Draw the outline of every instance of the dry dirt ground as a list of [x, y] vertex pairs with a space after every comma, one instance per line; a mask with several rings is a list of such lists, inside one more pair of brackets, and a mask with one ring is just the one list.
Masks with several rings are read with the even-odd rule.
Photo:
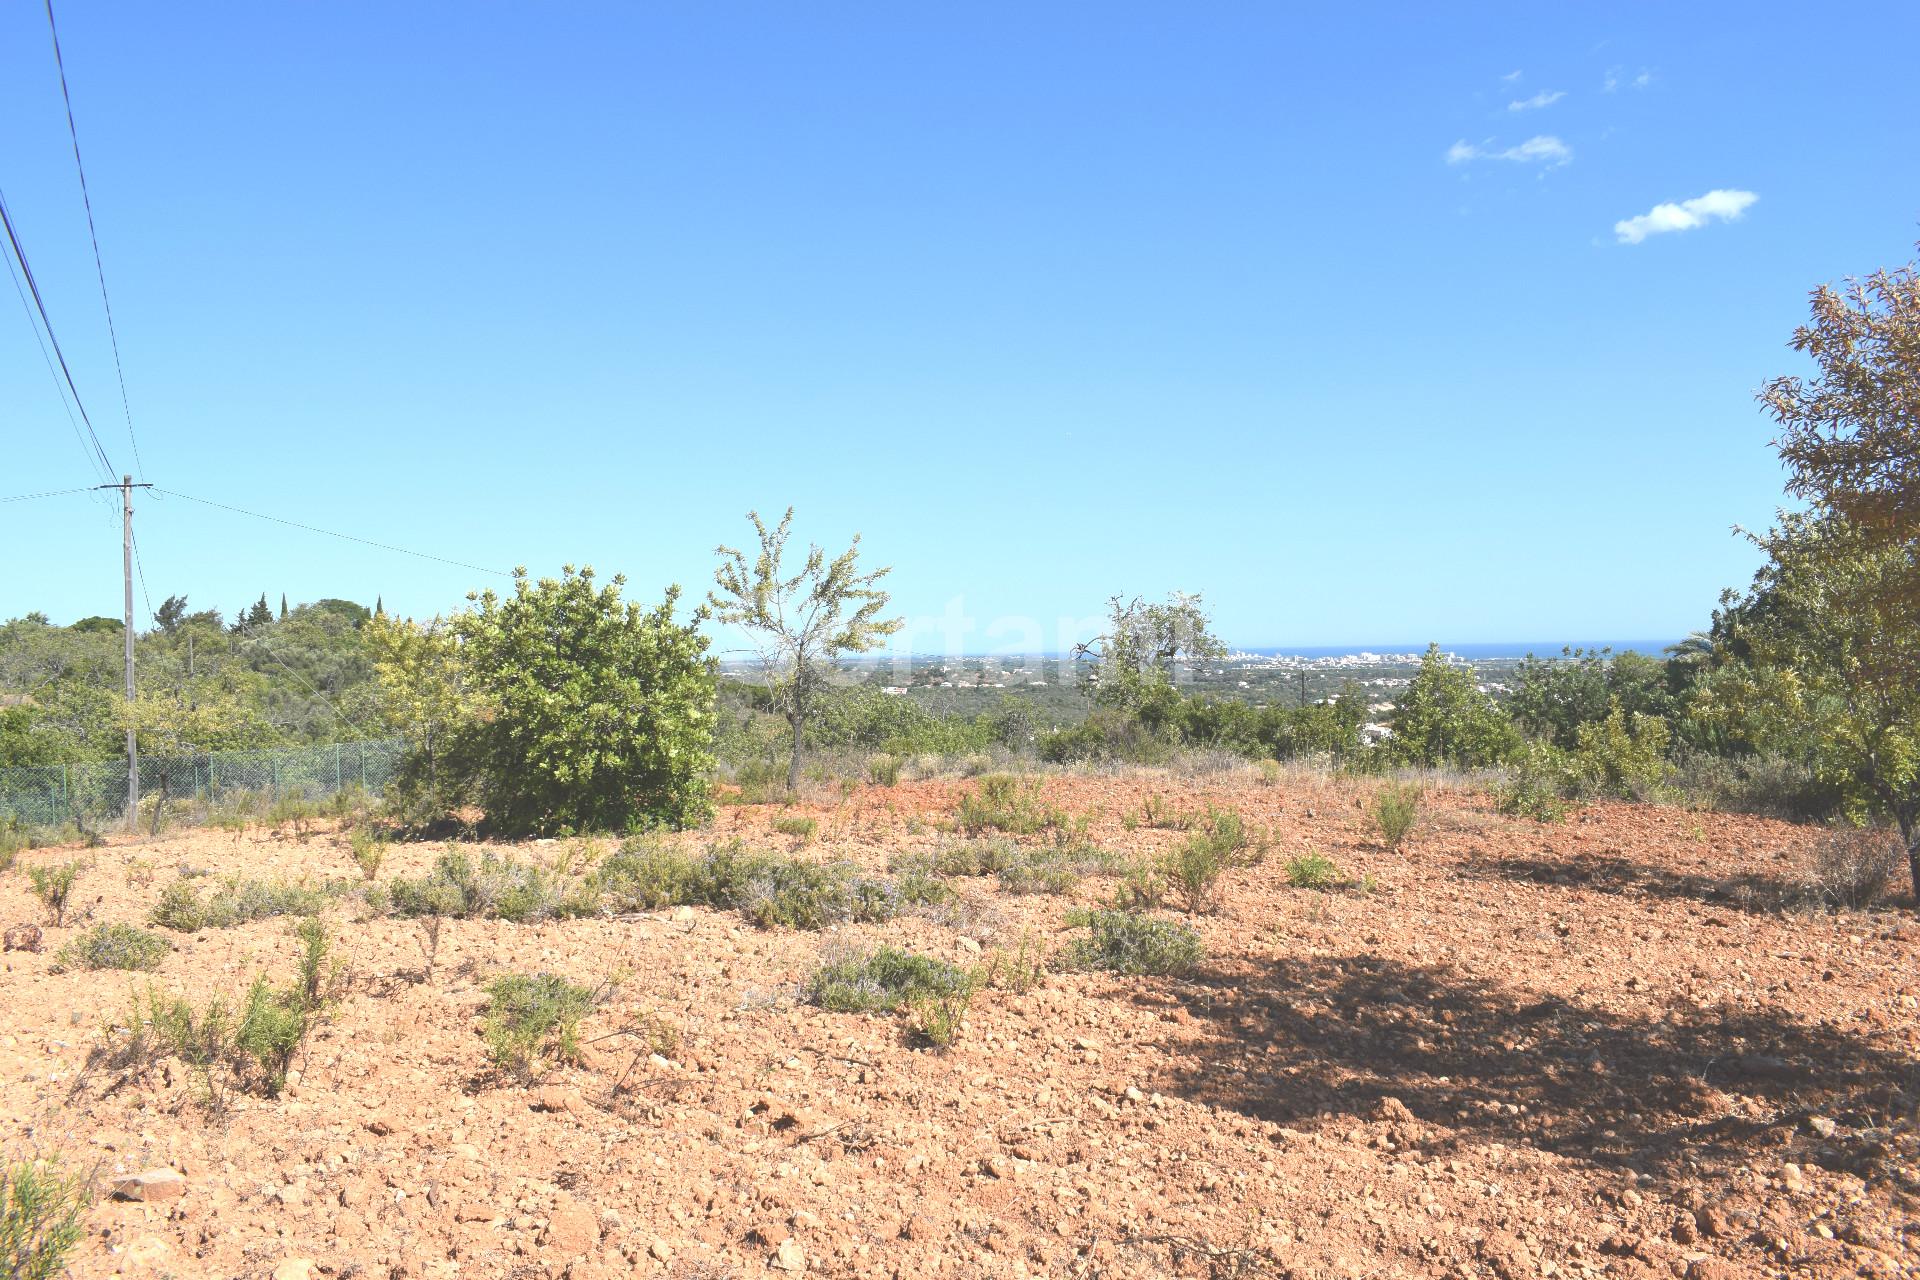
[[[756, 929], [733, 913], [703, 909], [532, 924], [447, 920], [429, 973], [418, 922], [335, 910], [343, 987], [282, 1098], [243, 1097], [213, 1116], [177, 1070], [126, 1079], [88, 1061], [140, 976], [55, 970], [52, 953], [81, 926], [144, 919], [178, 865], [256, 876], [355, 876], [343, 835], [196, 832], [85, 851], [74, 921], [0, 969], [0, 1065], [6, 1154], [61, 1152], [99, 1178], [161, 1167], [185, 1175], [178, 1199], [97, 1202], [71, 1269], [76, 1276], [847, 1276], [1812, 1276], [1920, 1274], [1920, 1173], [1915, 1126], [1920, 930], [1903, 911], [1789, 916], [1765, 904], [1813, 833], [1783, 823], [1652, 806], [1600, 805], [1551, 827], [1500, 816], [1483, 794], [1432, 793], [1421, 828], [1399, 855], [1378, 847], [1360, 805], [1368, 785], [1302, 775], [1268, 786], [1246, 772], [1193, 780], [1144, 773], [1048, 777], [1045, 792], [1110, 849], [1152, 851], [1180, 835], [1121, 823], [1151, 796], [1175, 810], [1229, 804], [1274, 835], [1265, 863], [1229, 873], [1220, 911], [1194, 918], [1208, 959], [1185, 980], [1055, 972], [1027, 993], [983, 992], [950, 1051], [915, 1046], [899, 1018], [829, 1013], [803, 1003], [799, 990], [825, 950], [881, 940], [967, 962], [1022, 935], [1060, 946], [1067, 909], [1111, 894], [1112, 882], [1089, 878], [1068, 898], [1003, 894], [991, 879], [960, 882], [970, 909], [813, 933]], [[556, 971], [588, 984], [618, 969], [632, 975], [587, 1022], [585, 1059], [526, 1084], [492, 1074], [477, 1029], [487, 979], [507, 969]], [[802, 854], [881, 866], [900, 849], [936, 847], [964, 782], [927, 780], [804, 807], [823, 827]], [[179, 936], [154, 981], [197, 1000], [239, 992], [263, 969], [285, 982], [295, 954], [285, 919]], [[1370, 892], [1291, 889], [1284, 862], [1311, 847], [1375, 882]], [[769, 824], [790, 809], [729, 807], [693, 843], [742, 834], [759, 847], [797, 848]], [[73, 849], [29, 851], [0, 881], [0, 924], [43, 920], [21, 866], [76, 856]], [[678, 1026], [679, 1048], [658, 1062], [618, 1028], [645, 1013]], [[441, 845], [395, 845], [382, 876], [425, 871]], [[520, 857], [559, 859], [566, 844], [520, 845]]]

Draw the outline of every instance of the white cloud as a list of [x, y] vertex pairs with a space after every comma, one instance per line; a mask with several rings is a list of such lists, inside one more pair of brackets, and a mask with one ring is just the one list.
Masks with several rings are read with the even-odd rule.
[[1644, 90], [1652, 83], [1652, 76], [1650, 70], [1644, 68], [1629, 82], [1623, 81], [1623, 69], [1617, 66], [1608, 69], [1605, 73], [1601, 93], [1614, 93], [1625, 83], [1629, 83], [1634, 90]]
[[1475, 145], [1462, 140], [1452, 145], [1446, 153], [1447, 164], [1454, 165], [1480, 160], [1500, 160], [1518, 163], [1544, 163], [1556, 167], [1570, 162], [1573, 154], [1570, 148], [1558, 138], [1550, 135], [1538, 135], [1506, 149], [1495, 149], [1488, 145]]
[[1676, 203], [1660, 203], [1647, 213], [1616, 222], [1614, 230], [1619, 243], [1638, 244], [1651, 235], [1696, 229], [1715, 221], [1738, 220], [1759, 197], [1754, 193], [1740, 190], [1715, 189], [1701, 196]]
[[1500, 77], [1503, 82], [1510, 83], [1517, 82], [1521, 77], [1523, 73], [1519, 70], [1515, 70]]
[[1511, 112], [1519, 112], [1549, 107], [1566, 96], [1565, 91], [1547, 91], [1543, 90], [1529, 98], [1510, 102], [1507, 109]]

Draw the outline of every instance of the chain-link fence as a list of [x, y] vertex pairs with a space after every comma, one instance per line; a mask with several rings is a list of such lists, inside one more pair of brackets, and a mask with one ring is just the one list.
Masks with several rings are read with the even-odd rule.
[[[356, 787], [371, 795], [381, 792], [392, 777], [406, 748], [402, 739], [386, 739], [287, 749], [206, 753], [192, 756], [142, 758], [139, 763], [142, 811], [153, 805], [211, 807], [236, 796], [262, 797], [272, 804], [289, 799], [319, 800]], [[96, 826], [125, 819], [128, 795], [126, 760], [0, 769], [0, 822], [11, 818], [30, 826], [55, 826], [67, 823]]]

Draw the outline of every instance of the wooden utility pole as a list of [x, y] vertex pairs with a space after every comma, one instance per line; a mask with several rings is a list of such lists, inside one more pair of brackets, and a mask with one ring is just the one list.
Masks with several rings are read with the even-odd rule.
[[150, 484], [135, 484], [129, 475], [124, 475], [121, 484], [97, 486], [120, 489], [123, 497], [124, 679], [128, 718], [126, 741], [128, 768], [127, 821], [129, 832], [138, 830], [139, 771], [135, 728], [132, 714], [136, 691], [135, 670], [134, 560], [131, 495], [133, 488], [151, 488]]

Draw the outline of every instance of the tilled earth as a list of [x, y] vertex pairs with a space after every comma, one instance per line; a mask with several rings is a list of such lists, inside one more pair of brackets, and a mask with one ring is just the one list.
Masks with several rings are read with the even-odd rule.
[[[1029, 991], [985, 990], [949, 1051], [917, 1046], [900, 1018], [829, 1013], [805, 1004], [800, 989], [825, 952], [885, 941], [964, 964], [1019, 945], [1062, 946], [1068, 909], [1110, 896], [1114, 882], [1090, 877], [1068, 897], [1007, 895], [990, 878], [957, 881], [957, 908], [814, 933], [757, 929], [733, 913], [699, 908], [552, 923], [445, 920], [430, 962], [424, 927], [347, 904], [332, 912], [341, 990], [279, 1099], [241, 1095], [216, 1114], [174, 1064], [131, 1075], [103, 1065], [98, 1047], [145, 975], [55, 971], [54, 951], [91, 923], [143, 922], [178, 867], [254, 877], [355, 878], [344, 834], [257, 829], [26, 853], [0, 880], [0, 924], [45, 923], [22, 867], [84, 856], [70, 920], [0, 968], [0, 1068], [7, 1156], [60, 1153], [107, 1188], [119, 1174], [171, 1169], [185, 1177], [177, 1197], [96, 1202], [71, 1270], [77, 1276], [762, 1276], [1691, 1276], [1920, 1274], [1919, 933], [1908, 912], [1786, 913], [1773, 904], [1817, 833], [1778, 822], [1652, 806], [1598, 805], [1554, 826], [1501, 817], [1484, 794], [1432, 791], [1420, 828], [1398, 854], [1379, 847], [1361, 807], [1369, 786], [1299, 773], [1270, 786], [1245, 771], [1190, 779], [1144, 772], [1044, 778], [1046, 800], [1090, 821], [1103, 848], [1146, 855], [1183, 837], [1122, 816], [1230, 805], [1273, 836], [1265, 863], [1227, 874], [1218, 912], [1193, 917], [1208, 958], [1185, 980], [1054, 972]], [[792, 808], [729, 807], [690, 844], [725, 839], [884, 869], [890, 854], [939, 847], [965, 782], [927, 780]], [[585, 1024], [583, 1060], [524, 1083], [493, 1072], [478, 1032], [486, 981], [506, 970], [625, 980]], [[239, 996], [260, 971], [286, 982], [295, 950], [284, 919], [181, 935], [151, 980], [196, 1001]], [[1288, 887], [1285, 862], [1311, 848], [1359, 884], [1329, 893]], [[423, 873], [444, 846], [395, 845], [381, 875]], [[678, 1046], [660, 1056], [630, 1030], [652, 1017], [678, 1028]], [[541, 841], [511, 851], [553, 864], [580, 855], [578, 844]], [[820, 837], [803, 845], [769, 824], [799, 814], [819, 818]]]

